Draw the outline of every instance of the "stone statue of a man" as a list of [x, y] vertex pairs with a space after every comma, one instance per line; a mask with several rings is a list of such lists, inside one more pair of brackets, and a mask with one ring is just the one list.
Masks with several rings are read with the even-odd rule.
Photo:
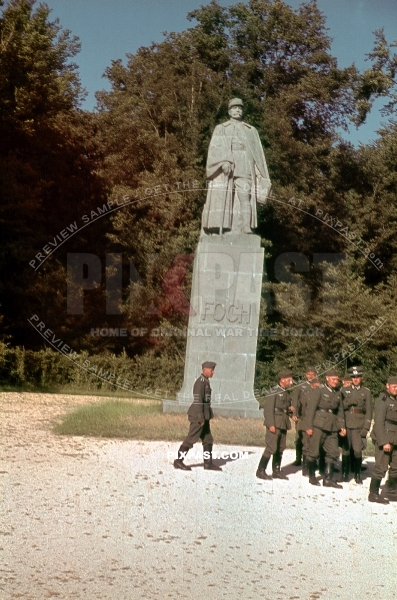
[[[242, 121], [243, 111], [243, 103], [241, 99], [236, 98], [229, 101], [229, 112], [230, 120], [217, 126], [213, 133], [208, 152], [207, 163], [208, 193], [202, 216], [202, 225], [205, 233], [216, 233], [231, 232], [250, 234], [257, 225], [257, 217], [256, 202], [264, 204], [270, 192], [271, 184], [263, 150], [257, 130], [252, 126]], [[239, 215], [237, 224], [233, 221]]]

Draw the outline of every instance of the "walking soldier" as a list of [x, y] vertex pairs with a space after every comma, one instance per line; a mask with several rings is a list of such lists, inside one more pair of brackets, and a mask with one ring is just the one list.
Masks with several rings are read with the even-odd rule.
[[266, 428], [265, 441], [266, 446], [257, 469], [256, 476], [261, 479], [272, 479], [272, 477], [266, 473], [266, 468], [271, 456], [273, 456], [272, 462], [273, 478], [280, 479], [289, 479], [281, 473], [281, 464], [283, 452], [286, 447], [286, 438], [287, 430], [291, 429], [291, 425], [289, 416], [291, 409], [291, 398], [287, 388], [292, 385], [292, 371], [288, 370], [284, 370], [279, 373], [278, 378], [279, 383], [275, 390], [267, 398], [264, 410], [265, 424]]
[[202, 364], [202, 374], [195, 382], [193, 388], [193, 396], [194, 400], [188, 411], [188, 417], [190, 424], [189, 432], [179, 449], [178, 453], [178, 457], [174, 462], [174, 467], [183, 470], [192, 470], [183, 461], [187, 453], [200, 438], [202, 440], [204, 457], [204, 469], [220, 471], [223, 470], [212, 462], [212, 453], [213, 439], [210, 428], [210, 419], [213, 418], [213, 412], [211, 406], [211, 389], [209, 380], [213, 375], [217, 363], [207, 361]]

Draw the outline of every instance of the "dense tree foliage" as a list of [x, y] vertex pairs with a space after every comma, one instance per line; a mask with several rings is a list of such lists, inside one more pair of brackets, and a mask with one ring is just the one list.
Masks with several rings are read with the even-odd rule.
[[[201, 211], [205, 200], [205, 162], [210, 136], [215, 126], [227, 117], [227, 99], [235, 95], [245, 100], [245, 119], [258, 129], [265, 151], [273, 185], [272, 199], [260, 210], [258, 232], [267, 251], [261, 330], [277, 333], [258, 337], [258, 379], [269, 381], [279, 367], [288, 365], [299, 373], [306, 363], [340, 362], [341, 369], [357, 359], [370, 369], [377, 383], [397, 367], [397, 358], [393, 348], [396, 337], [396, 169], [397, 125], [392, 119], [374, 144], [355, 148], [339, 138], [338, 129], [363, 122], [375, 98], [383, 97], [389, 115], [395, 105], [395, 78], [397, 58], [382, 31], [376, 31], [371, 68], [360, 74], [354, 66], [341, 70], [331, 53], [325, 19], [314, 0], [303, 3], [296, 11], [280, 0], [252, 0], [225, 8], [214, 0], [189, 14], [192, 27], [181, 33], [168, 33], [162, 41], [112, 62], [106, 71], [112, 90], [97, 94], [98, 106], [94, 114], [81, 110], [82, 90], [73, 59], [79, 49], [79, 41], [49, 18], [49, 9], [30, 0], [13, 0], [4, 8], [0, 21], [0, 130], [3, 142], [0, 151], [1, 194], [0, 223], [4, 240], [0, 257], [3, 279], [0, 295], [5, 335], [12, 345], [24, 344], [31, 349], [42, 347], [42, 341], [26, 322], [33, 312], [78, 351], [126, 353], [148, 365], [160, 359], [180, 370], [185, 350], [185, 338], [171, 333], [187, 327], [192, 259], [199, 236]], [[69, 303], [80, 295], [67, 264], [68, 255], [90, 254], [79, 275], [88, 282], [81, 311], [66, 310]], [[73, 222], [79, 230], [40, 265], [39, 253]], [[91, 332], [122, 327], [137, 334], [107, 338]], [[148, 335], [153, 329], [164, 335]]]

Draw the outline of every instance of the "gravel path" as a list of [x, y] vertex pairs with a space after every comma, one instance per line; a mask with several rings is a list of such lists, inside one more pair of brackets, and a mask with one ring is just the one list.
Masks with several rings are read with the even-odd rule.
[[[0, 548], [1, 552], [0, 599], [42, 600], [49, 598], [93, 600], [183, 599], [194, 600], [293, 600], [350, 600], [370, 598], [395, 600], [397, 584], [397, 503], [384, 506], [367, 503], [371, 459], [363, 486], [345, 482], [341, 491], [311, 486], [293, 466], [288, 467], [289, 481], [263, 482], [254, 477], [261, 450], [257, 448], [216, 447], [218, 451], [247, 450], [248, 458], [225, 462], [222, 473], [204, 471], [200, 464], [189, 473], [175, 470], [167, 453], [177, 449], [175, 443], [106, 440], [57, 437], [51, 431], [51, 422], [75, 405], [104, 399], [74, 396], [2, 393], [0, 399], [2, 414], [1, 459]], [[287, 466], [293, 459], [293, 451], [286, 451], [283, 462]]]

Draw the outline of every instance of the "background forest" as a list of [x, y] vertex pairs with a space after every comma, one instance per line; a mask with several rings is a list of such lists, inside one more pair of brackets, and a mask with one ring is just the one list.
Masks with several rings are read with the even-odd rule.
[[[224, 8], [214, 0], [189, 15], [193, 26], [182, 33], [168, 33], [163, 41], [112, 62], [106, 71], [112, 90], [97, 93], [97, 109], [91, 113], [80, 108], [84, 94], [74, 60], [79, 50], [79, 40], [50, 19], [48, 7], [26, 0], [13, 0], [6, 5], [0, 0], [0, 195], [1, 261], [0, 306], [3, 333], [0, 344], [0, 376], [3, 385], [116, 389], [110, 373], [128, 379], [136, 391], [160, 388], [175, 394], [182, 382], [193, 255], [199, 238], [201, 213], [205, 198], [205, 161], [213, 127], [227, 118], [227, 99], [238, 96], [245, 100], [245, 120], [259, 129], [273, 185], [273, 197], [259, 212], [259, 233], [266, 249], [266, 277], [263, 283], [263, 307], [257, 357], [257, 389], [272, 385], [278, 368], [287, 366], [302, 377], [306, 364], [346, 367], [359, 361], [367, 371], [366, 382], [375, 393], [381, 391], [388, 373], [397, 374], [396, 234], [397, 212], [397, 122], [395, 118], [397, 55], [381, 30], [376, 32], [367, 71], [359, 72], [354, 65], [341, 70], [332, 54], [325, 19], [313, 0], [302, 4], [297, 12], [279, 0], [253, 0]], [[355, 148], [340, 137], [341, 129], [364, 122], [374, 100], [382, 97], [389, 122], [375, 143]], [[82, 293], [74, 278], [76, 264], [81, 266], [85, 289]], [[42, 322], [51, 333], [44, 337], [32, 325]]]

